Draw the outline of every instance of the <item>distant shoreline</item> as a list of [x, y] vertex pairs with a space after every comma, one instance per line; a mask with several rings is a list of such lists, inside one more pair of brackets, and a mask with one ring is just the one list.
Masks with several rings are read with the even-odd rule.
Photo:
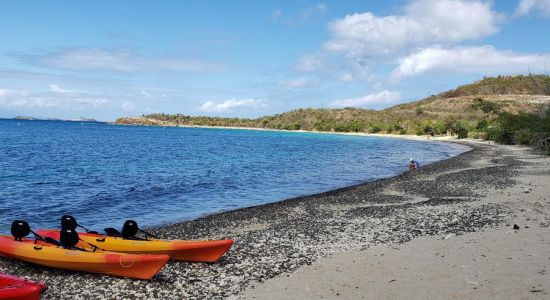
[[107, 122], [110, 124], [120, 126], [128, 126], [151, 127], [166, 127], [189, 128], [214, 129], [244, 130], [253, 131], [283, 132], [296, 133], [332, 134], [337, 135], [341, 135], [373, 137], [399, 138], [403, 139], [423, 141], [440, 141], [447, 142], [458, 141], [457, 136], [442, 136], [412, 135], [402, 134], [404, 135], [393, 134], [377, 133], [355, 132], [340, 132], [318, 131], [296, 130], [275, 129], [265, 128], [250, 127], [218, 126], [188, 125], [157, 125], [135, 124], [121, 124], [113, 122]]

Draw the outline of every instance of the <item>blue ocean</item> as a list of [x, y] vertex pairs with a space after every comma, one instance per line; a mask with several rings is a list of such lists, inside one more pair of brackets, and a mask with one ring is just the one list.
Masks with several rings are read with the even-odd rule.
[[9, 120], [0, 120], [0, 231], [9, 233], [9, 226], [14, 219], [28, 220], [32, 227], [58, 227], [60, 215], [67, 213], [74, 215], [80, 223], [95, 229], [111, 226], [120, 227], [125, 219], [134, 219], [144, 226], [159, 225], [198, 217], [202, 215], [277, 201], [292, 197], [316, 193], [396, 175], [405, 171], [409, 157], [414, 157], [423, 165], [457, 155], [466, 149], [457, 145], [389, 138], [307, 133], [198, 128], [120, 126], [105, 123]]

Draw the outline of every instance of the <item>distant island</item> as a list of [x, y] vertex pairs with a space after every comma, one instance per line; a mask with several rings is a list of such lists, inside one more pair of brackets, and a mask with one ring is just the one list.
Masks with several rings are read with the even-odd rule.
[[18, 116], [12, 119], [19, 120], [40, 120], [36, 118], [35, 117], [25, 116], [24, 116]]
[[205, 126], [273, 129], [284, 130], [300, 130], [322, 132], [340, 132], [381, 133], [405, 135], [455, 135], [459, 138], [478, 138], [491, 140], [506, 144], [531, 144], [540, 142], [550, 136], [550, 76], [544, 75], [506, 76], [490, 77], [417, 101], [397, 105], [381, 110], [375, 110], [355, 108], [329, 109], [299, 109], [279, 114], [252, 119], [244, 118], [228, 118], [201, 116], [194, 117], [181, 114], [151, 114], [134, 117], [123, 117], [116, 120], [115, 124], [158, 126]]
[[85, 118], [81, 117], [69, 119], [64, 120], [64, 119], [51, 118], [47, 118], [45, 119], [28, 116], [18, 116], [12, 119], [19, 120], [33, 120], [31, 121], [38, 120], [57, 121], [62, 121], [81, 122], [100, 122], [92, 118]]

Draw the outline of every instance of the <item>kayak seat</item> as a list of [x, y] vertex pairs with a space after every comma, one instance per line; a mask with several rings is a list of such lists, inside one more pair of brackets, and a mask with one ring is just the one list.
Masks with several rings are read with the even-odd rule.
[[66, 229], [73, 230], [73, 231], [77, 229], [78, 224], [76, 220], [73, 216], [69, 215], [63, 215], [61, 218], [61, 227], [63, 230]]
[[29, 224], [26, 222], [22, 220], [16, 220], [12, 222], [11, 229], [11, 233], [15, 240], [18, 241], [22, 241], [22, 239], [26, 237], [30, 234], [31, 230]]
[[139, 229], [137, 224], [138, 223], [133, 220], [127, 220], [123, 225], [122, 231], [121, 233], [123, 237], [127, 239], [135, 237], [135, 236], [138, 232], [138, 228]]
[[43, 237], [39, 235], [32, 231], [29, 225], [26, 221], [20, 220], [15, 220], [12, 224], [11, 229], [11, 233], [16, 241], [23, 241], [23, 238], [27, 237], [31, 232], [35, 235], [35, 243], [39, 240], [44, 241], [44, 242], [58, 246], [63, 246], [60, 242], [50, 237]]
[[75, 230], [67, 229], [62, 229], [60, 232], [60, 242], [63, 247], [67, 249], [74, 248], [79, 241], [80, 240], [78, 234]]

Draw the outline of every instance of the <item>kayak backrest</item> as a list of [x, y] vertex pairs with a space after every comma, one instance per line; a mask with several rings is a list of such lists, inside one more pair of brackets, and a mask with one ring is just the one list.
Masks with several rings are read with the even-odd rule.
[[69, 215], [63, 215], [61, 218], [61, 229], [77, 230], [76, 229], [78, 224], [76, 220], [73, 216]]
[[31, 231], [30, 227], [28, 223], [22, 220], [16, 220], [12, 222], [11, 231], [12, 236], [16, 239], [14, 240], [20, 241], [25, 237], [29, 235]]
[[65, 248], [71, 248], [75, 246], [79, 241], [80, 240], [78, 234], [76, 230], [66, 229], [62, 229], [60, 232], [60, 241], [61, 245]]
[[124, 223], [121, 234], [125, 238], [130, 238], [134, 237], [137, 233], [139, 229], [138, 225], [136, 224], [138, 223], [133, 220], [128, 220]]

